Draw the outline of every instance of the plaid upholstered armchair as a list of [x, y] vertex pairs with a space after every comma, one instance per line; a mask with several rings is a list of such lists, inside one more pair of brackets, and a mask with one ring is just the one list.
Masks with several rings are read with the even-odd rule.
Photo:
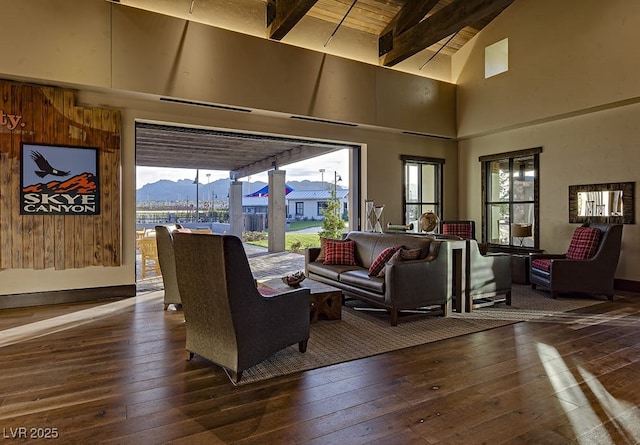
[[195, 353], [221, 366], [235, 385], [239, 382], [243, 371], [261, 362], [278, 351], [298, 342], [299, 351], [305, 353], [310, 332], [309, 289], [298, 289], [266, 297], [261, 295], [256, 287], [242, 243], [238, 237], [229, 235], [204, 234], [177, 232], [173, 234], [177, 279], [185, 317], [186, 337], [186, 349], [190, 360]]
[[534, 290], [538, 286], [549, 289], [553, 298], [557, 298], [560, 293], [572, 292], [606, 296], [612, 301], [614, 293], [614, 279], [620, 253], [622, 230], [623, 226], [619, 224], [598, 224], [588, 223], [576, 228], [566, 254], [531, 254], [530, 275], [531, 286]]

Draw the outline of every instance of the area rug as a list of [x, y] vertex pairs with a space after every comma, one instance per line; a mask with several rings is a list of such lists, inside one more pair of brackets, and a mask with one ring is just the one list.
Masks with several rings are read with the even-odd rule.
[[[532, 290], [527, 286], [514, 285], [511, 306], [500, 304], [475, 310], [471, 313], [455, 314], [449, 317], [426, 315], [402, 317], [396, 327], [390, 326], [388, 315], [384, 314], [359, 311], [349, 307], [343, 307], [342, 320], [329, 321], [323, 320], [311, 326], [311, 333], [306, 354], [301, 354], [296, 345], [282, 350], [260, 364], [244, 371], [240, 386], [275, 377], [381, 354], [387, 352], [464, 335], [507, 325], [522, 321], [561, 321], [570, 311], [590, 306], [605, 301], [595, 298], [563, 298], [555, 300], [546, 293]], [[572, 318], [583, 318], [584, 314]]]

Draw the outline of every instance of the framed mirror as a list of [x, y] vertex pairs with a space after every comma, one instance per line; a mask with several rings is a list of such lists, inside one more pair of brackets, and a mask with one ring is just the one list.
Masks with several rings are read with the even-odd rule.
[[611, 223], [634, 224], [634, 182], [625, 182], [621, 183], [613, 183], [569, 186], [569, 223], [577, 223], [593, 222], [598, 223]]

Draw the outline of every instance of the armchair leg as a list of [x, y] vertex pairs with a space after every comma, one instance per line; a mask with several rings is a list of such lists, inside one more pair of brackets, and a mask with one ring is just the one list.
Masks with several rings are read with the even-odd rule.
[[170, 305], [165, 303], [164, 306], [164, 311], [168, 311], [167, 310], [169, 306]]
[[233, 371], [226, 368], [223, 368], [229, 379], [230, 379], [234, 386], [237, 386], [241, 379], [243, 371]]
[[194, 355], [194, 353], [190, 351], [186, 351], [187, 357], [187, 361], [189, 361], [193, 359]]
[[510, 291], [509, 290], [506, 294], [506, 305], [511, 306], [512, 302], [512, 292]]
[[308, 341], [308, 339], [298, 343], [300, 353], [305, 353], [307, 349]]
[[398, 320], [398, 309], [394, 308], [393, 307], [390, 311], [390, 320], [391, 326], [397, 326]]

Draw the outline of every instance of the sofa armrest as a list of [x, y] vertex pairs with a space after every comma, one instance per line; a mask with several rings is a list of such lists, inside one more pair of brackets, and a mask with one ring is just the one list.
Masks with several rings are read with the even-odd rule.
[[446, 254], [443, 248], [437, 258], [431, 261], [423, 260], [388, 262], [385, 271], [385, 302], [396, 307], [416, 307], [428, 304], [444, 304], [452, 293], [451, 278]]
[[308, 264], [315, 261], [318, 257], [321, 249], [320, 247], [310, 247], [306, 249], [305, 250], [305, 276], [308, 277], [309, 275], [308, 268]]

